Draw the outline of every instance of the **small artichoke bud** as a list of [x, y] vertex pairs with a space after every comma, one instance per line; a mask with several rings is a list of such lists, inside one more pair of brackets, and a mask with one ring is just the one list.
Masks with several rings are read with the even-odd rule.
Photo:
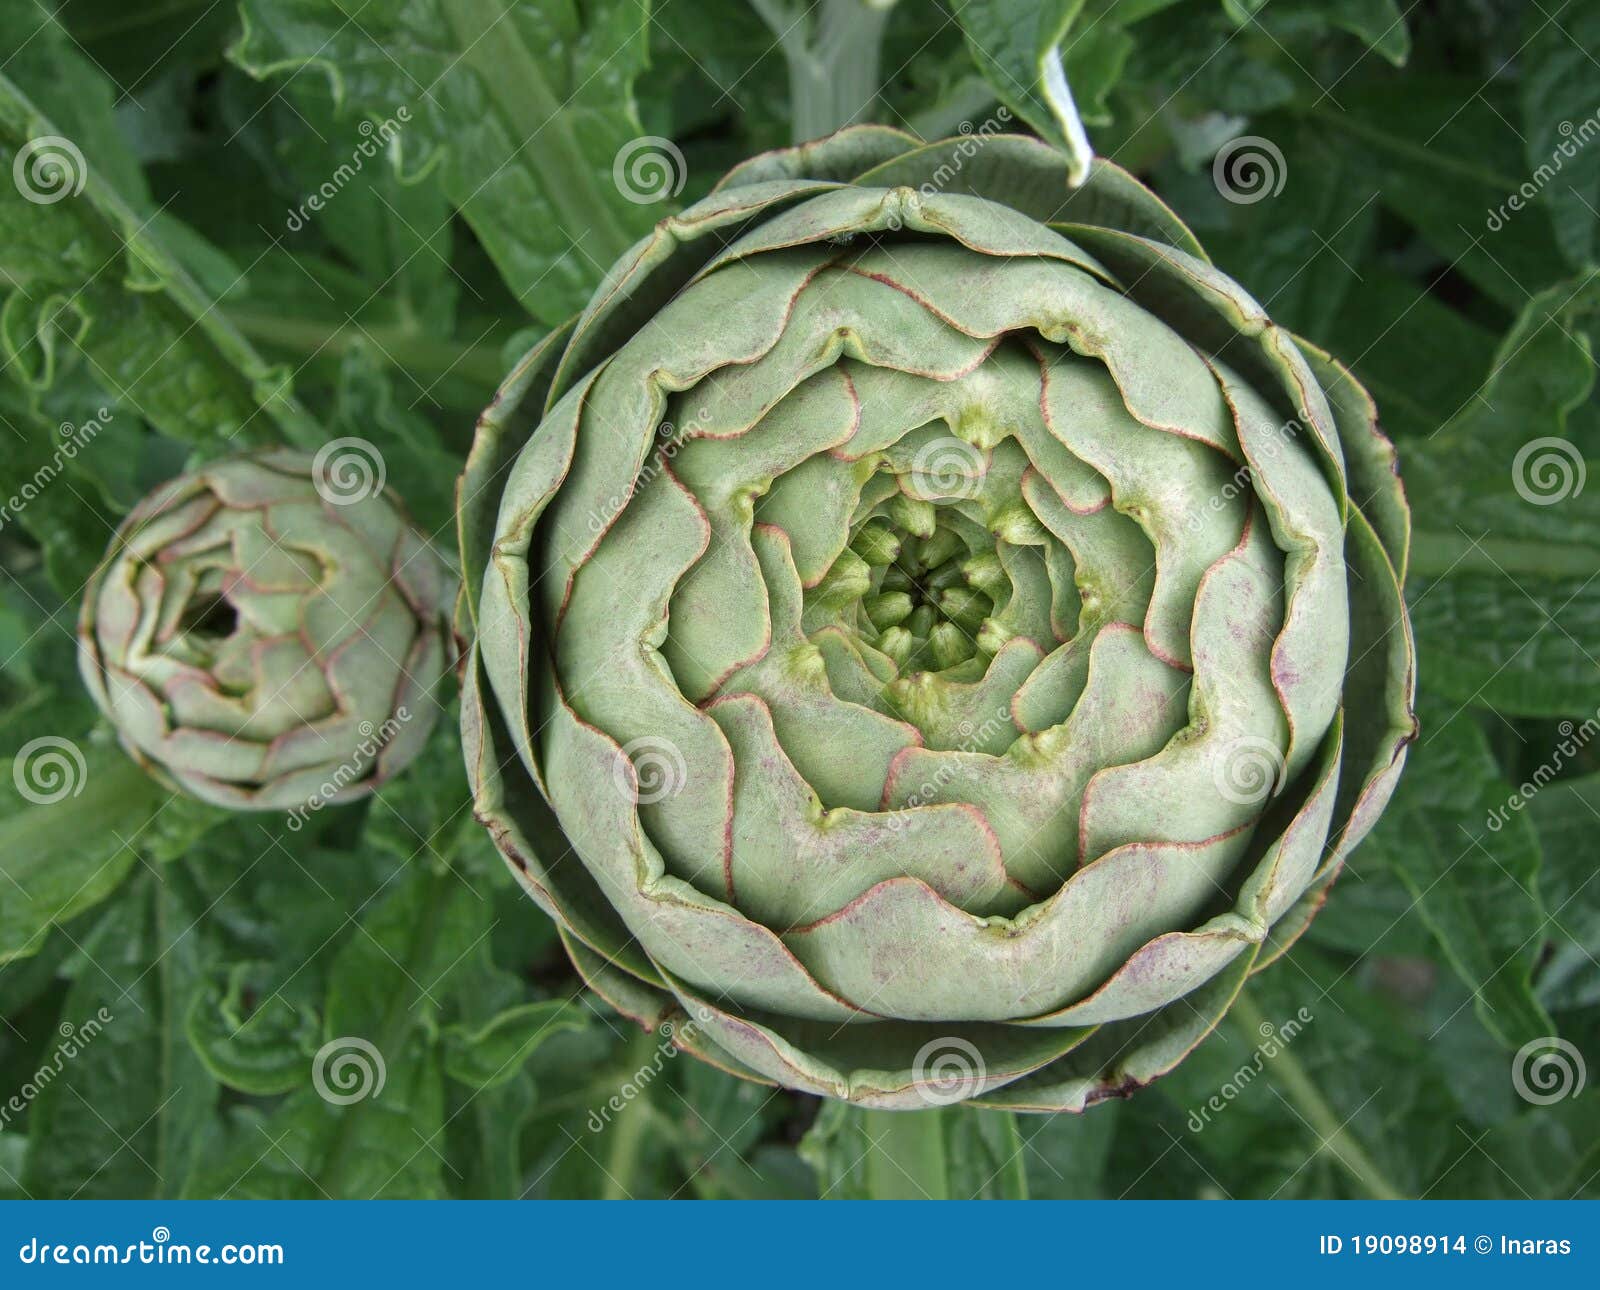
[[129, 513], [86, 589], [79, 628], [79, 664], [88, 689], [131, 755], [161, 780], [205, 801], [232, 808], [291, 810], [347, 801], [373, 791], [417, 755], [437, 719], [456, 650], [450, 619], [457, 578], [385, 490], [356, 497], [325, 479], [311, 458], [291, 451], [271, 451], [211, 463], [156, 490]]

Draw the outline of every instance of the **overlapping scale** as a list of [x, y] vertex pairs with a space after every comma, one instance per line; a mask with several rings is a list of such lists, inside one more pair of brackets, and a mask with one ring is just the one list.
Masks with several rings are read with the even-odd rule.
[[[1051, 150], [1022, 138], [926, 145], [871, 126], [746, 163], [704, 202], [667, 221], [614, 271], [574, 330], [529, 355], [485, 417], [461, 486], [462, 539], [477, 637], [463, 720], [478, 809], [530, 892], [562, 925], [585, 977], [632, 1016], [687, 1013], [683, 1046], [737, 1073], [885, 1107], [941, 1101], [930, 1053], [954, 1042], [976, 1067], [963, 1096], [1030, 1108], [1080, 1108], [1164, 1071], [1211, 1028], [1254, 963], [1281, 951], [1386, 799], [1412, 734], [1410, 634], [1398, 590], [1406, 530], [1404, 502], [1367, 403], [1344, 371], [1276, 328], [1138, 182], [1104, 162], [1074, 191]], [[1345, 464], [1369, 494], [1351, 499]]]
[[90, 691], [135, 759], [191, 794], [227, 807], [284, 810], [343, 801], [371, 791], [415, 757], [438, 718], [441, 687], [457, 651], [448, 609], [457, 589], [454, 576], [385, 493], [327, 501], [318, 493], [313, 459], [280, 450], [217, 462], [176, 480], [145, 499], [126, 519], [86, 591], [79, 635], [80, 668]]

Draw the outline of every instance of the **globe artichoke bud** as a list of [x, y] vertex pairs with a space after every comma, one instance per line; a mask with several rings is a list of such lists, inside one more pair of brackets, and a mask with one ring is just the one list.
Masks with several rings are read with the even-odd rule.
[[128, 514], [86, 589], [79, 631], [79, 666], [88, 688], [133, 757], [163, 781], [206, 801], [233, 808], [300, 811], [356, 798], [374, 789], [416, 756], [436, 721], [455, 649], [449, 608], [456, 591], [455, 575], [414, 529], [392, 495], [341, 475], [346, 465], [284, 450], [211, 463], [154, 491]]
[[739, 166], [706, 199], [663, 222], [612, 269], [584, 313], [522, 360], [485, 416], [461, 486], [460, 522], [475, 640], [462, 715], [478, 814], [596, 992], [650, 1023], [685, 1014], [675, 1041], [738, 1075], [886, 1109], [962, 1100], [1032, 1110], [1080, 1109], [1168, 1071], [1218, 1023], [1243, 982], [1295, 940], [1388, 798], [1413, 735], [1413, 646], [1401, 592], [1410, 523], [1391, 451], [1367, 396], [1343, 367], [1274, 324], [1156, 197], [1111, 163], [1072, 189], [1061, 154], [1022, 136], [967, 137], [925, 146], [891, 129], [861, 127]]

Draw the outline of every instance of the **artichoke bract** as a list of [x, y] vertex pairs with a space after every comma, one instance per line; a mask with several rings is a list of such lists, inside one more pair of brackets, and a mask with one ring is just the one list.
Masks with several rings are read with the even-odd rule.
[[862, 127], [740, 165], [703, 201], [664, 221], [611, 270], [586, 311], [522, 360], [483, 419], [460, 489], [461, 538], [475, 638], [462, 713], [477, 812], [597, 993], [647, 1024], [676, 1019], [675, 1042], [734, 1073], [872, 1106], [905, 1109], [962, 1099], [1022, 1109], [1075, 1109], [1144, 1084], [1177, 1062], [1215, 1026], [1245, 979], [1292, 943], [1389, 797], [1413, 733], [1413, 644], [1402, 598], [1409, 514], [1370, 400], [1343, 367], [1274, 324], [1151, 192], [1104, 160], [1074, 189], [1061, 153], [1023, 136], [967, 137], [926, 145], [886, 128]]
[[159, 487], [128, 514], [87, 587], [79, 631], [79, 665], [88, 688], [131, 755], [160, 779], [198, 798], [227, 807], [296, 811], [346, 801], [372, 790], [414, 758], [436, 722], [455, 653], [451, 609], [456, 577], [384, 490], [342, 495], [313, 457], [281, 449], [217, 462]]

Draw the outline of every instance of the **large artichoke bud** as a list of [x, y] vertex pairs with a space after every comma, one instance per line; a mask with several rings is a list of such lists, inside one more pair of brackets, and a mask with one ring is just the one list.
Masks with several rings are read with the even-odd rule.
[[368, 793], [414, 758], [436, 721], [455, 649], [449, 609], [456, 585], [453, 573], [412, 527], [392, 495], [345, 479], [338, 458], [321, 461], [290, 451], [274, 451], [213, 463], [157, 489], [128, 514], [87, 587], [80, 624], [79, 666], [89, 689], [132, 756], [157, 776], [204, 800], [232, 808], [313, 809]]
[[485, 417], [460, 490], [463, 546], [478, 635], [464, 698], [465, 745], [479, 813], [530, 894], [557, 920], [579, 970], [618, 1009], [649, 1022], [687, 1013], [676, 1041], [734, 1073], [883, 1108], [965, 1099], [1028, 1109], [1077, 1109], [1165, 1072], [1215, 1026], [1248, 974], [1284, 952], [1388, 798], [1414, 730], [1411, 638], [1400, 590], [1409, 531], [1403, 496], [1369, 399], [1342, 367], [1274, 325], [1158, 199], [1110, 163], [1071, 190], [1063, 156], [1026, 137], [963, 138], [924, 146], [895, 130], [865, 127], [747, 162], [615, 265], [583, 315], [524, 358]]

